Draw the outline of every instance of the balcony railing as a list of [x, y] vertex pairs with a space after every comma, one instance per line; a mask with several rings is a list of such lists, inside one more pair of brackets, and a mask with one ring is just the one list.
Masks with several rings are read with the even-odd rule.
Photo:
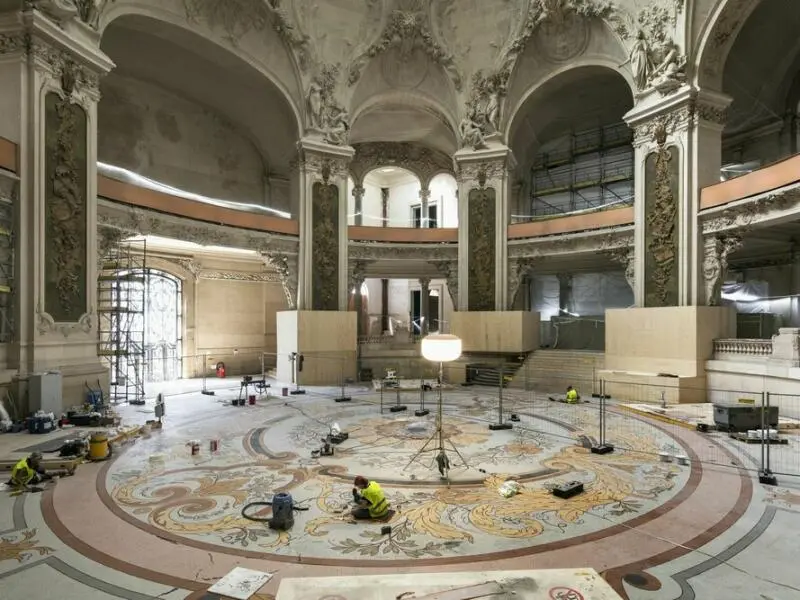
[[381, 335], [359, 336], [357, 341], [361, 345], [381, 345], [414, 344], [418, 343], [422, 336], [418, 335], [414, 335], [406, 332], [402, 332], [394, 335]]
[[729, 354], [765, 357], [772, 355], [773, 349], [773, 344], [772, 340], [756, 339], [718, 339], [713, 341], [713, 347], [714, 355]]

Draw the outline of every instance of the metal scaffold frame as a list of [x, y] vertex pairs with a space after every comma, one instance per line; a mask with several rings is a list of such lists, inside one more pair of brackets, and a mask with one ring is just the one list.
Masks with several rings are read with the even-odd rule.
[[98, 278], [98, 303], [99, 331], [98, 354], [108, 364], [110, 380], [110, 397], [113, 403], [142, 401], [145, 395], [144, 386], [145, 336], [146, 326], [147, 272], [146, 267], [147, 249], [145, 240], [124, 241], [116, 245], [101, 262]]
[[15, 250], [14, 227], [14, 205], [11, 200], [0, 197], [0, 343], [7, 343], [13, 341], [15, 326], [14, 309], [15, 287]]

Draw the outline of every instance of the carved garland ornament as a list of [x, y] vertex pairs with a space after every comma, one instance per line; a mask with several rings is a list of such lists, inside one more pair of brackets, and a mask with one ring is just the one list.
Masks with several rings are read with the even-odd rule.
[[388, 21], [378, 40], [370, 46], [352, 62], [349, 68], [348, 84], [352, 86], [359, 82], [365, 68], [371, 59], [391, 49], [398, 49], [401, 55], [400, 59], [406, 62], [410, 61], [415, 50], [421, 50], [434, 62], [442, 67], [449, 77], [457, 91], [462, 90], [462, 78], [452, 53], [436, 40], [431, 28], [426, 3], [421, 3], [419, 9], [414, 11], [396, 10], [391, 13]]
[[462, 162], [457, 165], [456, 179], [459, 183], [472, 184], [476, 183], [481, 190], [487, 187], [487, 182], [501, 180], [506, 174], [509, 168], [506, 160], [493, 160], [495, 161], [475, 162]]
[[423, 260], [433, 263], [437, 263], [442, 261], [457, 260], [458, 252], [458, 247], [456, 243], [433, 244], [426, 244], [422, 245], [355, 242], [350, 241], [348, 249], [348, 255], [351, 260], [377, 261], [382, 260]]
[[537, 258], [556, 255], [607, 252], [619, 249], [626, 249], [633, 246], [632, 227], [628, 226], [618, 232], [601, 232], [589, 235], [582, 235], [571, 237], [549, 239], [545, 238], [535, 238], [510, 244], [508, 250], [509, 258]]
[[267, 265], [274, 269], [277, 273], [277, 279], [282, 285], [289, 310], [296, 310], [298, 305], [297, 297], [298, 293], [298, 257], [295, 255], [290, 255], [273, 252], [262, 252], [261, 255]]
[[740, 232], [745, 231], [772, 213], [782, 212], [797, 207], [800, 202], [800, 184], [798, 186], [751, 198], [718, 212], [707, 214], [701, 214], [703, 234], [710, 234], [735, 229]]

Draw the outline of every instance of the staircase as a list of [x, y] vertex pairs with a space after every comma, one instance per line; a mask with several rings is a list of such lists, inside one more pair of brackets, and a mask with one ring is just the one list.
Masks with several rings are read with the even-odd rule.
[[503, 387], [508, 387], [514, 379], [517, 374], [524, 363], [517, 354], [509, 357], [497, 358], [489, 360], [477, 358], [468, 361], [467, 367], [468, 373], [467, 378], [468, 382], [477, 385], [491, 387], [495, 387], [499, 386], [502, 369]]
[[575, 386], [582, 395], [587, 396], [593, 393], [599, 393], [599, 380], [595, 372], [604, 369], [604, 352], [571, 350], [540, 349], [529, 354], [523, 364], [519, 368], [509, 387], [519, 389], [530, 389], [547, 393], [563, 393], [569, 385]]

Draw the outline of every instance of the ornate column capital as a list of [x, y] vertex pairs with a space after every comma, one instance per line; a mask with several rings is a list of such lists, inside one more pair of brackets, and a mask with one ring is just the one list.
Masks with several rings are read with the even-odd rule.
[[348, 269], [348, 285], [350, 290], [360, 290], [361, 285], [363, 284], [366, 278], [365, 272], [371, 261], [359, 260], [355, 260], [349, 262]]
[[316, 180], [328, 183], [337, 178], [346, 179], [349, 175], [349, 165], [355, 152], [351, 146], [338, 146], [303, 137], [297, 144], [298, 152], [297, 167], [301, 168], [306, 174]]
[[631, 289], [635, 294], [635, 250], [632, 246], [630, 247], [620, 248], [610, 251], [611, 259], [623, 267], [626, 280]]
[[420, 286], [422, 290], [429, 290], [431, 281], [431, 278], [427, 277], [422, 277], [418, 279]]
[[365, 192], [364, 186], [360, 184], [355, 184], [350, 194], [357, 200], [363, 199]]
[[508, 174], [516, 168], [516, 161], [510, 148], [500, 145], [480, 150], [461, 149], [454, 156], [456, 167], [456, 178], [459, 183], [471, 184], [479, 188], [484, 188], [506, 180]]
[[730, 254], [740, 248], [742, 244], [741, 236], [736, 235], [711, 235], [704, 239], [703, 275], [705, 286], [705, 300], [707, 306], [716, 306], [720, 304], [721, 298], [721, 291], [728, 268], [728, 258]]
[[419, 191], [419, 197], [422, 202], [427, 202], [430, 200], [431, 194], [431, 190], [430, 190], [427, 186], [427, 185], [422, 187]]
[[432, 263], [445, 280], [453, 306], [453, 310], [457, 311], [459, 309], [458, 304], [458, 287], [459, 283], [458, 278], [458, 261], [455, 260], [448, 261], [436, 262]]

